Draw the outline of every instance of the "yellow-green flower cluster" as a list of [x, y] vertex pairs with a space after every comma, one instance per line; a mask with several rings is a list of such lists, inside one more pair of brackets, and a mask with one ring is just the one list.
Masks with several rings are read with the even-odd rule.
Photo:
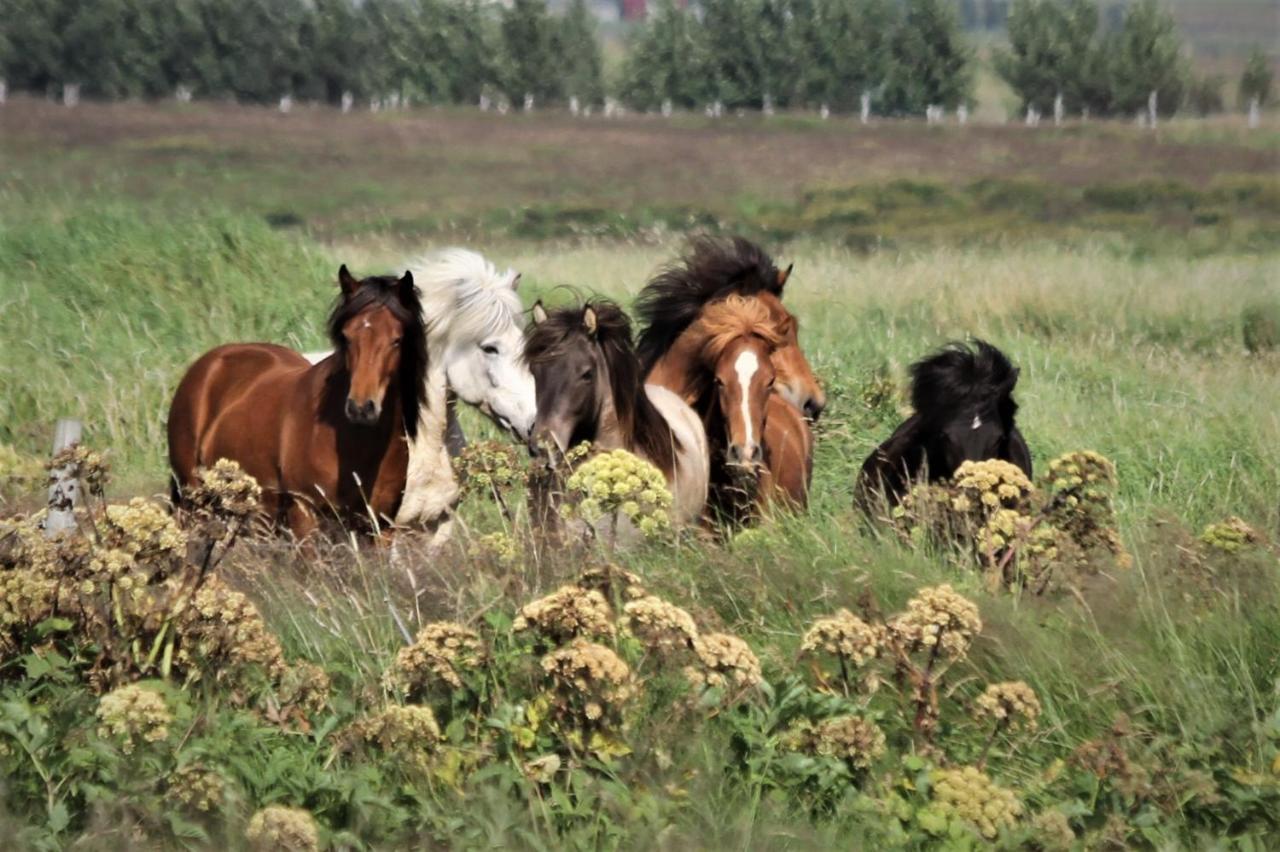
[[122, 752], [131, 753], [137, 740], [152, 743], [159, 742], [167, 738], [173, 717], [162, 695], [134, 684], [130, 684], [111, 691], [100, 698], [96, 714], [99, 721], [98, 735], [105, 739], [114, 739], [121, 742]]
[[0, 443], [0, 495], [13, 494], [35, 491], [44, 480], [44, 467], [39, 460], [20, 454], [16, 449], [5, 443]]
[[261, 505], [262, 490], [255, 478], [244, 472], [237, 462], [227, 459], [219, 459], [212, 467], [199, 469], [196, 473], [197, 484], [186, 494], [192, 505], [216, 517], [227, 519], [243, 519], [258, 511]]
[[476, 494], [489, 497], [501, 494], [521, 481], [524, 475], [515, 448], [508, 443], [486, 440], [468, 444], [462, 451], [456, 462], [464, 496]]
[[304, 809], [275, 806], [267, 806], [253, 815], [246, 830], [246, 840], [253, 852], [318, 852], [320, 846], [318, 829], [310, 812]]
[[995, 784], [990, 777], [975, 767], [969, 766], [955, 769], [935, 769], [931, 771], [932, 799], [935, 807], [943, 814], [960, 819], [973, 825], [983, 837], [989, 840], [995, 839], [1001, 830], [1014, 826], [1024, 809], [1016, 794]]
[[887, 625], [889, 636], [904, 653], [923, 651], [951, 660], [959, 659], [965, 655], [975, 635], [981, 631], [982, 624], [977, 605], [955, 592], [948, 583], [940, 586], [923, 588], [908, 603], [906, 610], [893, 618]]
[[856, 668], [860, 668], [876, 659], [882, 651], [885, 638], [884, 627], [869, 625], [847, 609], [841, 609], [834, 616], [817, 619], [804, 636], [801, 645], [801, 652], [805, 654], [827, 653]]
[[544, 597], [523, 606], [513, 624], [513, 629], [518, 632], [532, 630], [558, 643], [577, 637], [600, 636], [611, 636], [614, 632], [611, 608], [602, 593], [592, 590], [586, 590], [576, 585], [567, 585]]
[[953, 508], [958, 512], [967, 513], [976, 502], [988, 510], [1019, 507], [1032, 490], [1032, 485], [1022, 470], [1012, 463], [997, 459], [989, 459], [981, 461], [966, 461], [957, 468], [952, 478], [959, 495], [953, 498]]
[[384, 675], [383, 683], [389, 689], [413, 696], [429, 692], [435, 684], [441, 683], [450, 689], [461, 689], [465, 685], [458, 670], [474, 669], [484, 662], [486, 654], [480, 635], [473, 630], [452, 622], [434, 622], [426, 625], [420, 630], [413, 644], [401, 649], [392, 665]]
[[232, 589], [214, 575], [206, 579], [189, 604], [178, 616], [179, 632], [182, 638], [176, 658], [193, 675], [203, 668], [221, 673], [225, 666], [261, 666], [274, 680], [285, 671], [283, 653], [277, 638], [270, 632], [257, 609], [246, 596]]
[[1076, 836], [1066, 815], [1057, 809], [1048, 809], [1036, 814], [1032, 821], [1032, 836], [1037, 846], [1045, 852], [1068, 852], [1075, 847]]
[[669, 528], [672, 497], [662, 473], [653, 465], [624, 450], [615, 450], [597, 455], [580, 465], [566, 481], [567, 494], [578, 496], [577, 502], [566, 506], [567, 513], [592, 523], [605, 516], [620, 515], [629, 519], [644, 536], [652, 536]]
[[1081, 451], [1063, 455], [1051, 461], [1042, 479], [1047, 496], [1050, 524], [1069, 537], [1079, 553], [1077, 561], [1084, 565], [1088, 551], [1100, 548], [1116, 556], [1122, 567], [1130, 562], [1117, 533], [1111, 498], [1117, 479], [1114, 465], [1102, 455], [1091, 451]]
[[132, 559], [145, 564], [160, 563], [185, 556], [186, 536], [177, 526], [172, 516], [157, 504], [144, 498], [133, 498], [127, 505], [107, 505], [101, 527], [102, 544], [105, 548], [122, 552]]
[[46, 538], [37, 517], [16, 516], [0, 519], [0, 568], [27, 569], [44, 574], [55, 575], [59, 573], [58, 547], [63, 541], [53, 542]]
[[542, 661], [542, 669], [553, 680], [553, 689], [559, 701], [558, 708], [560, 715], [573, 718], [580, 723], [596, 723], [607, 716], [616, 717], [637, 692], [630, 668], [614, 651], [607, 647], [579, 638], [545, 656]]
[[227, 793], [227, 783], [223, 775], [201, 763], [193, 763], [176, 769], [168, 783], [166, 798], [172, 802], [188, 809], [203, 813], [218, 812], [222, 810]]
[[53, 456], [45, 466], [51, 472], [63, 469], [69, 470], [72, 477], [79, 480], [85, 490], [92, 494], [101, 495], [110, 479], [110, 467], [104, 455], [92, 450], [81, 444], [73, 444]]
[[729, 688], [740, 689], [757, 687], [763, 680], [759, 661], [746, 642], [735, 636], [722, 633], [700, 635], [694, 642], [694, 649], [699, 665], [685, 668], [685, 676], [695, 688]]
[[378, 713], [361, 719], [352, 724], [352, 732], [367, 744], [375, 746], [386, 752], [430, 751], [441, 739], [441, 733], [433, 712], [429, 707], [417, 705], [390, 705]]
[[855, 769], [867, 769], [884, 754], [886, 738], [883, 732], [875, 723], [855, 715], [844, 715], [821, 720], [815, 725], [806, 725], [794, 742], [805, 750], [818, 755], [845, 760]]
[[17, 569], [13, 570], [0, 570], [0, 662], [4, 662], [19, 650], [14, 635], [30, 628], [52, 615], [57, 595], [57, 584], [55, 580], [33, 570]]
[[976, 716], [992, 720], [999, 726], [1023, 727], [1034, 732], [1042, 707], [1034, 690], [1023, 681], [1014, 681], [990, 684], [976, 701]]
[[511, 568], [517, 565], [520, 559], [520, 547], [514, 538], [505, 532], [498, 531], [481, 535], [474, 539], [468, 552], [471, 558], [477, 560], [490, 560], [500, 568]]
[[1199, 538], [1202, 543], [1209, 547], [1227, 554], [1232, 554], [1258, 542], [1260, 538], [1256, 530], [1238, 517], [1232, 516], [1221, 522], [1207, 525]]
[[652, 650], [662, 653], [668, 653], [691, 648], [699, 635], [695, 621], [687, 611], [656, 596], [648, 596], [625, 603], [623, 624], [626, 630]]
[[293, 707], [311, 713], [319, 713], [328, 706], [331, 693], [331, 680], [328, 674], [322, 667], [306, 661], [301, 661], [286, 667], [277, 677], [276, 694], [281, 704], [288, 707]]
[[1093, 451], [1078, 451], [1060, 456], [1050, 461], [1045, 476], [1046, 489], [1058, 494], [1071, 506], [1081, 501], [1109, 505], [1111, 492], [1117, 482], [1115, 466], [1109, 459]]

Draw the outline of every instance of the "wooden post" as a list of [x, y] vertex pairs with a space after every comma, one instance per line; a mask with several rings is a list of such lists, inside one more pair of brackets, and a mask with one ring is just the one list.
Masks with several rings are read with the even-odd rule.
[[[51, 538], [75, 528], [74, 507], [79, 500], [79, 484], [72, 471], [64, 467], [51, 471], [52, 483], [50, 487], [48, 501], [48, 513], [44, 524], [45, 536]], [[82, 422], [75, 419], [59, 419], [56, 424], [53, 448], [54, 455], [79, 442], [82, 434]]]
[[1260, 98], [1256, 95], [1251, 98], [1248, 113], [1248, 129], [1255, 130], [1260, 127], [1261, 120], [1260, 109]]
[[1157, 128], [1158, 120], [1158, 94], [1156, 90], [1152, 90], [1149, 94], [1147, 107], [1148, 117], [1148, 126], [1153, 130]]

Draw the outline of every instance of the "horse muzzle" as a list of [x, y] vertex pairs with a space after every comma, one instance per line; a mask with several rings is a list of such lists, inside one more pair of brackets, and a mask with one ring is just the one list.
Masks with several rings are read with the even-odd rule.
[[371, 425], [377, 422], [381, 413], [381, 408], [372, 398], [360, 403], [348, 397], [345, 407], [345, 413], [349, 421], [358, 425]]

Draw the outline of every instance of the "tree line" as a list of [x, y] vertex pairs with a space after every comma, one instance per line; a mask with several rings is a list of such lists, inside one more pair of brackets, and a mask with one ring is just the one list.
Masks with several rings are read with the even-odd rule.
[[[932, 107], [953, 110], [972, 102], [974, 59], [963, 28], [1006, 25], [1009, 45], [995, 53], [995, 67], [1028, 109], [1102, 115], [1133, 114], [1156, 91], [1163, 114], [1188, 104], [1203, 112], [1222, 108], [1225, 80], [1194, 77], [1172, 18], [1153, 0], [1134, 0], [1122, 8], [1112, 1], [1101, 11], [1096, 0], [704, 0], [691, 8], [659, 0], [646, 21], [631, 31], [618, 75], [606, 86], [600, 37], [585, 0], [571, 0], [561, 14], [550, 13], [545, 0], [514, 0], [508, 8], [480, 0], [0, 0], [0, 76], [11, 88], [56, 96], [72, 84], [85, 96], [104, 99], [165, 97], [180, 89], [200, 97], [271, 103], [283, 96], [340, 103], [344, 97], [440, 103], [510, 102], [601, 104], [609, 93], [633, 109], [808, 108], [911, 116]], [[1270, 68], [1260, 52], [1255, 52], [1240, 86], [1241, 101], [1270, 96]]]
[[[1009, 47], [997, 51], [994, 59], [997, 72], [1020, 97], [1023, 107], [1047, 114], [1057, 108], [1066, 114], [1129, 115], [1149, 108], [1152, 92], [1156, 95], [1155, 107], [1164, 115], [1186, 106], [1202, 114], [1224, 110], [1226, 78], [1195, 75], [1171, 15], [1154, 0], [1133, 0], [1120, 17], [1103, 18], [1096, 0], [1013, 0], [1007, 22]], [[1256, 98], [1263, 105], [1270, 96], [1270, 69], [1264, 54], [1256, 47], [1248, 60], [1239, 84], [1239, 103], [1246, 107]]]

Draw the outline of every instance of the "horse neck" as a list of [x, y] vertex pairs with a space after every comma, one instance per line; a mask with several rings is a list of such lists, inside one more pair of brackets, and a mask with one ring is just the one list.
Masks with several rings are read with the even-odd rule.
[[672, 345], [654, 364], [645, 381], [667, 388], [691, 405], [695, 404], [699, 389], [696, 378], [700, 369], [698, 362], [698, 348], [701, 342], [701, 335], [694, 334], [692, 327], [683, 332]]

